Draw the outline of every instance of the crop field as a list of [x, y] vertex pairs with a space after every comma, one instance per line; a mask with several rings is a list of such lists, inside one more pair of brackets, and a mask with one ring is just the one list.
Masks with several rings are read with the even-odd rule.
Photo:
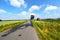
[[32, 23], [35, 29], [40, 40], [60, 40], [60, 20], [42, 20], [38, 21], [36, 20], [32, 20]]
[[3, 21], [0, 21], [0, 32], [2, 32], [6, 30], [10, 29], [19, 25], [25, 22], [27, 22], [27, 20], [7, 20]]

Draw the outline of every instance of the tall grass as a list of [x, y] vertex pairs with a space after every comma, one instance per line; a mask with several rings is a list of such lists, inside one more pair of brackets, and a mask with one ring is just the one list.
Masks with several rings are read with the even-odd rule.
[[40, 40], [60, 40], [60, 24], [59, 23], [55, 21], [52, 22], [48, 21], [49, 22], [45, 21], [40, 20], [42, 21], [35, 21], [37, 20], [34, 21], [33, 19], [32, 23], [37, 33]]

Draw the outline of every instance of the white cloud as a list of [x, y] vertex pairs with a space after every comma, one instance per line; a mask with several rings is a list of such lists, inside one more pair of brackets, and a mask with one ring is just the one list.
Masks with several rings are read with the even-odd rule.
[[34, 16], [35, 19], [40, 17], [38, 14], [34, 13], [30, 13], [29, 15], [29, 19], [31, 15], [35, 15]]
[[19, 7], [23, 6], [26, 7], [28, 5], [26, 5], [24, 0], [6, 0], [9, 1], [10, 5], [15, 7]]
[[18, 14], [19, 15], [28, 16], [33, 15], [37, 15], [34, 13], [26, 11], [23, 11]]
[[30, 15], [37, 15], [34, 13], [30, 13]]
[[23, 18], [30, 19], [30, 15], [34, 15], [37, 19], [38, 15], [35, 13], [33, 13], [34, 10], [38, 10], [42, 7], [41, 6], [33, 5], [34, 6], [30, 6], [32, 7], [27, 10], [29, 11], [23, 11], [17, 14], [17, 15], [22, 17]]
[[19, 13], [18, 16], [19, 16], [23, 19], [30, 19], [30, 16], [33, 15], [35, 16], [35, 20], [38, 16], [36, 13], [25, 11], [23, 11]]
[[26, 11], [22, 11], [21, 14], [26, 16], [35, 15], [37, 14], [30, 12]]
[[55, 10], [59, 7], [50, 5], [46, 7], [45, 10], [45, 11], [54, 10]]
[[48, 6], [47, 6], [43, 12], [44, 14], [43, 13], [44, 17], [45, 18], [60, 18], [59, 14], [60, 16], [60, 7], [56, 6], [50, 6], [52, 5]]
[[21, 14], [23, 15], [27, 15], [29, 13], [25, 11], [22, 11]]
[[34, 5], [30, 7], [32, 8], [29, 9], [29, 12], [31, 12], [35, 10], [39, 10], [40, 8], [40, 6]]
[[56, 6], [49, 5], [44, 9], [44, 13], [50, 14], [52, 11], [52, 14], [54, 10], [55, 11], [59, 8]]
[[0, 14], [5, 13], [6, 13], [6, 11], [2, 9], [0, 9]]

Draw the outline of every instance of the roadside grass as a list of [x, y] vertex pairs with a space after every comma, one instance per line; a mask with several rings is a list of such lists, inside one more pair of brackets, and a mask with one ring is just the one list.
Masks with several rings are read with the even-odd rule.
[[17, 20], [11, 21], [13, 20], [9, 21], [11, 20], [7, 21], [9, 20], [5, 21], [1, 21], [0, 24], [0, 32], [2, 32], [9, 29], [13, 28], [25, 22], [27, 22], [27, 20]]
[[32, 23], [36, 31], [39, 38], [39, 40], [60, 40], [60, 23], [59, 23], [56, 21], [51, 21], [53, 22], [49, 21], [48, 22], [46, 21], [41, 21], [43, 20], [37, 21], [38, 20], [33, 20]]

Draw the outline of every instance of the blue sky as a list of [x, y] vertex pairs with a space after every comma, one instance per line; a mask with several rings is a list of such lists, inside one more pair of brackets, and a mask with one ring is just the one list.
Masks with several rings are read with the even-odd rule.
[[60, 18], [60, 0], [0, 0], [0, 19], [6, 20], [19, 19], [30, 19], [30, 15], [34, 15], [36, 20], [37, 16], [38, 17], [42, 19], [49, 18]]

